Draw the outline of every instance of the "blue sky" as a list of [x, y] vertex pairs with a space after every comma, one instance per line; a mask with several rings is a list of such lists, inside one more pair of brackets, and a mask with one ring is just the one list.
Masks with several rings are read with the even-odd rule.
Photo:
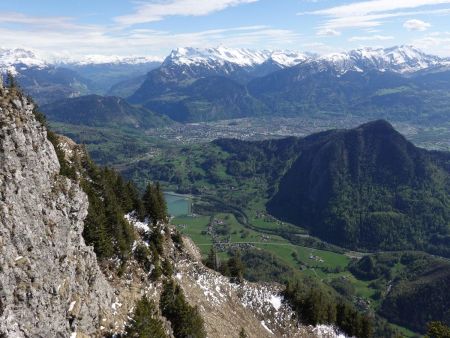
[[53, 55], [75, 57], [94, 54], [107, 55], [144, 55], [165, 56], [175, 47], [183, 46], [206, 47], [222, 45], [233, 47], [259, 49], [285, 49], [326, 53], [368, 46], [375, 47], [385, 47], [403, 44], [411, 44], [429, 53], [450, 56], [450, 0], [381, 0], [359, 1], [311, 0], [78, 0], [74, 1], [58, 0], [16, 0], [0, 2], [0, 46], [6, 48], [19, 47], [32, 49], [45, 56]]

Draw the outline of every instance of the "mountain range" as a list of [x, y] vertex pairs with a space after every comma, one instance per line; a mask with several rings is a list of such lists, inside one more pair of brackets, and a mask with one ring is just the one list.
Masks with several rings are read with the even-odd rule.
[[107, 57], [94, 55], [78, 59], [69, 58], [47, 59], [41, 57], [33, 51], [24, 49], [0, 49], [0, 71], [4, 76], [8, 71], [15, 76], [25, 91], [41, 104], [53, 102], [65, 98], [76, 97], [89, 94], [106, 94], [114, 84], [143, 76], [150, 70], [160, 65], [160, 59], [152, 57], [125, 57], [111, 56]]
[[252, 53], [246, 50], [228, 50], [221, 48], [204, 50], [181, 48], [174, 51], [168, 56], [160, 67], [149, 72], [143, 84], [129, 99], [131, 103], [140, 104], [182, 122], [190, 122], [239, 117], [251, 117], [263, 115], [297, 116], [327, 114], [349, 114], [397, 120], [448, 119], [445, 108], [449, 100], [448, 91], [450, 78], [449, 68], [450, 60], [426, 54], [412, 47], [402, 46], [385, 49], [372, 49], [368, 48], [322, 56], [285, 52], [264, 52]]
[[90, 56], [80, 60], [61, 59], [48, 62], [25, 50], [2, 50], [0, 54], [0, 69], [15, 74], [21, 86], [41, 104], [53, 102], [65, 98], [93, 94], [125, 97], [130, 104], [142, 106], [180, 122], [194, 122], [246, 117], [269, 116], [300, 116], [353, 115], [374, 118], [384, 118], [394, 121], [404, 121], [426, 123], [440, 123], [448, 121], [447, 107], [450, 102], [450, 59], [427, 54], [411, 46], [399, 46], [385, 49], [363, 48], [347, 52], [320, 55], [288, 51], [258, 51], [220, 47], [204, 49], [194, 48], [176, 48], [161, 63], [158, 59], [142, 57], [127, 58]]

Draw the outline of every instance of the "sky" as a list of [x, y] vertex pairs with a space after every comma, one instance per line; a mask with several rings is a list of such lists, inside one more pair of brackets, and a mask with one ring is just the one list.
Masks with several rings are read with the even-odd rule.
[[381, 0], [359, 1], [311, 0], [73, 0], [0, 0], [0, 47], [32, 49], [40, 55], [48, 57], [69, 57], [74, 58], [90, 55], [113, 55], [126, 56], [131, 55], [163, 57], [176, 47], [211, 47], [222, 46], [238, 48], [291, 50], [324, 54], [363, 47], [388, 47], [396, 45], [413, 45], [428, 53], [450, 57], [450, 0]]

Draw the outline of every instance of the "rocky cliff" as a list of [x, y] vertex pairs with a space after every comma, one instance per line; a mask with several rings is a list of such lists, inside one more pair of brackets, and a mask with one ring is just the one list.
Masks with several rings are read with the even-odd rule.
[[92, 248], [86, 246], [82, 237], [83, 221], [87, 213], [88, 202], [86, 196], [76, 183], [58, 174], [60, 166], [52, 144], [47, 139], [46, 130], [34, 117], [32, 104], [20, 94], [4, 89], [1, 96], [0, 117], [0, 268], [0, 332], [10, 337], [67, 337], [75, 331], [91, 334], [98, 330], [104, 318], [111, 317], [111, 305], [115, 300], [114, 290], [109, 286], [99, 268]]
[[[77, 182], [59, 174], [60, 166], [53, 144], [47, 140], [47, 129], [35, 119], [33, 104], [16, 89], [5, 89], [0, 87], [0, 337], [100, 337], [123, 332], [136, 300], [144, 295], [158, 303], [162, 287], [161, 279], [153, 282], [132, 258], [125, 263], [115, 258], [103, 263], [101, 269], [92, 247], [86, 245], [83, 236], [84, 221], [88, 212], [88, 198]], [[337, 337], [335, 331], [329, 327], [303, 327], [292, 318], [293, 312], [280, 296], [281, 286], [248, 283], [234, 284], [227, 278], [203, 266], [195, 247], [188, 239], [184, 239], [184, 249], [177, 248], [170, 239], [173, 229], [166, 225], [162, 231], [166, 236], [164, 259], [169, 259], [174, 267], [173, 275], [161, 278], [173, 278], [182, 288], [189, 303], [197, 306], [204, 319], [208, 337], [237, 337], [241, 328], [245, 328], [250, 337]], [[70, 163], [79, 148], [69, 139], [60, 138], [59, 146], [65, 153]], [[142, 225], [128, 216], [129, 221], [135, 226], [137, 242], [143, 242]], [[169, 322], [159, 315], [167, 336], [173, 337]], [[113, 267], [122, 264], [122, 274], [117, 274]]]

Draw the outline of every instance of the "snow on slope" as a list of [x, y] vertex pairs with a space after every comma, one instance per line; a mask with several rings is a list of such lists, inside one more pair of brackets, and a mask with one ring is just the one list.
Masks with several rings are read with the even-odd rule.
[[44, 68], [48, 67], [48, 63], [36, 55], [36, 53], [30, 50], [20, 49], [10, 49], [0, 48], [0, 72], [4, 73], [5, 72], [9, 71], [15, 74], [22, 68], [32, 68], [30, 67]]
[[289, 67], [304, 61], [308, 58], [306, 54], [289, 51], [280, 51], [241, 49], [226, 48], [221, 46], [217, 48], [209, 48], [205, 49], [186, 47], [174, 49], [165, 61], [166, 65], [172, 63], [177, 65], [198, 66], [204, 66], [208, 68], [212, 68], [222, 66], [226, 63], [230, 63], [242, 67], [252, 67], [263, 64], [265, 62], [271, 60], [283, 67]]
[[66, 64], [81, 66], [90, 65], [113, 64], [124, 64], [135, 65], [149, 63], [158, 62], [162, 62], [163, 58], [158, 57], [154, 56], [128, 56], [106, 55], [88, 55], [77, 59], [71, 58], [59, 61], [59, 63]]
[[333, 53], [326, 55], [320, 56], [292, 51], [275, 51], [265, 50], [259, 51], [248, 49], [235, 49], [223, 47], [202, 49], [188, 47], [174, 49], [164, 62], [165, 65], [191, 66], [213, 69], [224, 68], [228, 65], [232, 65], [245, 68], [257, 66], [269, 61], [278, 64], [280, 68], [291, 67], [303, 63], [317, 63], [334, 68], [338, 73], [342, 74], [348, 71], [365, 71], [370, 70], [389, 71], [401, 73], [410, 73], [429, 68], [445, 65], [450, 65], [450, 61], [442, 58], [424, 53], [418, 49], [411, 46], [400, 46], [383, 49], [362, 48], [346, 52]]
[[269, 283], [252, 283], [245, 281], [241, 283], [230, 282], [229, 278], [223, 276], [216, 272], [206, 268], [201, 264], [188, 260], [180, 260], [176, 265], [176, 277], [177, 281], [183, 289], [188, 300], [193, 304], [197, 305], [205, 321], [207, 332], [212, 336], [237, 336], [241, 327], [245, 327], [247, 331], [258, 337], [291, 337], [346, 338], [334, 328], [326, 325], [314, 326], [299, 325], [290, 306], [284, 300], [281, 294], [282, 286]]
[[436, 56], [426, 54], [419, 50], [411, 46], [400, 46], [383, 49], [363, 48], [354, 50], [347, 52], [327, 54], [317, 59], [319, 61], [327, 63], [336, 69], [341, 74], [351, 70], [354, 71], [364, 71], [370, 69], [376, 69], [380, 71], [391, 71], [401, 73], [410, 73], [444, 64], [446, 61]]

